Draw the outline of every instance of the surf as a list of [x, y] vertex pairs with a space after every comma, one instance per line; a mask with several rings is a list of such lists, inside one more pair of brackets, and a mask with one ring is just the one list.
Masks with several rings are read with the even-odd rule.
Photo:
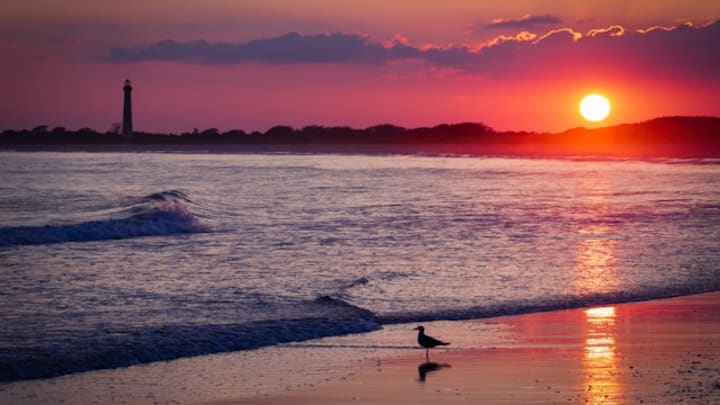
[[86, 217], [105, 216], [105, 218], [75, 223], [53, 223], [37, 226], [16, 226], [0, 228], [0, 247], [28, 245], [41, 245], [71, 242], [84, 242], [154, 236], [162, 236], [210, 232], [211, 228], [201, 222], [198, 216], [192, 212], [193, 201], [187, 194], [176, 190], [171, 190], [151, 194], [138, 198], [132, 198], [123, 204], [93, 213], [83, 213]]

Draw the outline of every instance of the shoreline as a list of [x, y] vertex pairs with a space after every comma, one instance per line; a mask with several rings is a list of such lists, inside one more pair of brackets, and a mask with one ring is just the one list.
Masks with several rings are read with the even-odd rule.
[[[473, 321], [506, 327], [517, 341], [501, 347], [435, 350], [428, 363], [420, 356], [403, 355], [386, 359], [374, 369], [367, 369], [352, 379], [292, 393], [260, 398], [237, 398], [207, 403], [218, 404], [347, 404], [360, 402], [374, 404], [413, 403], [427, 404], [466, 401], [473, 403], [591, 403], [595, 404], [676, 403], [707, 404], [720, 402], [720, 306], [720, 291], [657, 300], [520, 315]], [[448, 337], [447, 331], [437, 328], [444, 338]]]
[[220, 354], [70, 375], [44, 380], [32, 380], [0, 384], [0, 402], [20, 404], [55, 403], [138, 403], [254, 404], [327, 403], [437, 403], [464, 400], [480, 403], [584, 403], [668, 403], [682, 400], [686, 403], [720, 403], [720, 365], [720, 308], [720, 291], [694, 295], [605, 306], [600, 309], [582, 308], [464, 321], [439, 321], [425, 323], [427, 333], [452, 343], [447, 349], [430, 351], [430, 364], [426, 364], [423, 350], [415, 346], [414, 324], [388, 325], [381, 331], [288, 344], [256, 350]]
[[420, 144], [377, 144], [367, 143], [345, 144], [293, 144], [271, 143], [266, 144], [178, 143], [159, 143], [137, 144], [128, 143], [106, 144], [0, 144], [0, 152], [30, 152], [85, 153], [161, 153], [198, 154], [323, 154], [379, 156], [392, 155], [443, 157], [449, 156], [548, 159], [609, 160], [625, 160], [720, 159], [720, 147], [704, 145], [686, 145], [674, 143], [644, 147], [634, 145], [620, 146], [614, 149], [585, 148], [580, 145], [573, 148], [560, 148], [550, 145], [532, 143], [516, 144], [470, 144], [456, 143]]

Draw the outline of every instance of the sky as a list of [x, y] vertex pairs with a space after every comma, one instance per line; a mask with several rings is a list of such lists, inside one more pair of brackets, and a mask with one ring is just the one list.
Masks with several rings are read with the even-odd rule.
[[[481, 122], [499, 130], [555, 131], [578, 127], [637, 122], [668, 115], [720, 115], [720, 1], [698, 0], [513, 0], [210, 0], [5, 0], [0, 3], [0, 130], [30, 128], [40, 125], [106, 130], [122, 121], [123, 83], [127, 77], [132, 81], [134, 130], [177, 133], [197, 129], [264, 131], [278, 124], [299, 128], [310, 125], [366, 127], [383, 124], [417, 127], [463, 122]], [[609, 98], [613, 109], [605, 121], [595, 124], [585, 121], [577, 111], [581, 97], [598, 92]]]

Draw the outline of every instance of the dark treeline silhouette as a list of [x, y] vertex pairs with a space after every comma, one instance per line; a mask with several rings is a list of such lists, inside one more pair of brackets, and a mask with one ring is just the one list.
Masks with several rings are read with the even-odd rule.
[[30, 144], [34, 143], [47, 144], [60, 143], [81, 144], [126, 143], [135, 144], [210, 144], [214, 143], [227, 144], [381, 144], [391, 143], [408, 144], [423, 143], [472, 142], [485, 135], [496, 134], [489, 126], [477, 123], [462, 123], [460, 124], [444, 124], [429, 128], [408, 129], [388, 124], [375, 126], [364, 129], [356, 129], [349, 127], [341, 127], [307, 126], [301, 129], [295, 129], [289, 126], [274, 126], [264, 133], [258, 132], [247, 133], [238, 129], [222, 132], [215, 128], [175, 134], [135, 132], [133, 138], [127, 140], [114, 128], [110, 131], [102, 133], [85, 127], [75, 131], [59, 127], [51, 129], [44, 125], [28, 130], [7, 130], [2, 133], [1, 144]]
[[388, 124], [365, 128], [310, 126], [298, 129], [287, 126], [276, 126], [264, 132], [246, 132], [238, 129], [222, 132], [214, 128], [177, 134], [135, 132], [132, 139], [123, 138], [115, 126], [103, 134], [88, 128], [69, 130], [62, 127], [39, 126], [29, 130], [7, 130], [0, 134], [0, 145], [14, 145], [21, 149], [30, 149], [34, 146], [42, 146], [46, 149], [63, 145], [138, 145], [177, 145], [184, 149], [194, 146], [224, 145], [229, 150], [261, 150], [263, 146], [273, 150], [293, 151], [300, 148], [304, 151], [363, 151], [362, 146], [372, 146], [374, 152], [425, 152], [475, 154], [538, 155], [664, 156], [720, 157], [720, 117], [665, 117], [644, 122], [592, 129], [578, 128], [556, 133], [497, 131], [482, 123], [441, 124], [436, 126], [409, 129]]

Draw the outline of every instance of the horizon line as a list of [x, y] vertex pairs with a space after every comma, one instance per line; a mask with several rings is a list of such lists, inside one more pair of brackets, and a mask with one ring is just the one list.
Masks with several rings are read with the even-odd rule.
[[[577, 130], [596, 130], [627, 125], [643, 124], [653, 121], [665, 119], [699, 118], [720, 119], [720, 115], [664, 115], [639, 121], [625, 122], [609, 125], [583, 126], [571, 127], [558, 131], [542, 131], [523, 129], [498, 129], [479, 121], [444, 122], [429, 126], [406, 127], [390, 123], [381, 123], [364, 127], [356, 127], [349, 125], [331, 125], [311, 124], [300, 126], [296, 126], [285, 124], [279, 124], [268, 127], [265, 131], [255, 130], [247, 130], [240, 128], [233, 128], [225, 130], [221, 130], [216, 127], [210, 127], [202, 129], [196, 128], [189, 130], [177, 132], [173, 131], [149, 131], [134, 129], [134, 133], [157, 134], [164, 134], [168, 135], [201, 132], [214, 129], [219, 133], [237, 131], [241, 131], [248, 134], [257, 133], [266, 133], [274, 128], [283, 127], [288, 127], [294, 130], [301, 130], [312, 127], [333, 128], [349, 128], [355, 130], [366, 130], [378, 127], [389, 126], [406, 130], [433, 129], [441, 126], [476, 125], [483, 126], [491, 132], [498, 133], [526, 133], [549, 134], [557, 134]], [[61, 128], [66, 131], [75, 132], [88, 129], [94, 132], [105, 134], [109, 131], [98, 131], [97, 129], [85, 126], [81, 126], [74, 130], [60, 125], [53, 126], [45, 124], [41, 124], [30, 128], [19, 128], [21, 129], [7, 128], [3, 129], [1, 133], [9, 132], [30, 131], [44, 127], [50, 132], [56, 129]]]

